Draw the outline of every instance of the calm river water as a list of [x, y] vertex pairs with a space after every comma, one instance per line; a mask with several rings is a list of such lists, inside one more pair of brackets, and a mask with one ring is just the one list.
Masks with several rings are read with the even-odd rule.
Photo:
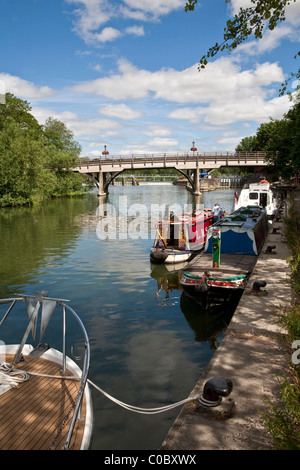
[[[70, 299], [70, 304], [83, 320], [91, 342], [91, 358], [90, 379], [110, 394], [124, 402], [147, 408], [163, 406], [187, 398], [219, 343], [228, 318], [225, 314], [212, 319], [195, 309], [180, 292], [177, 273], [168, 271], [165, 266], [152, 266], [149, 257], [155, 219], [154, 209], [163, 204], [191, 207], [198, 203], [210, 208], [217, 200], [229, 213], [233, 207], [234, 189], [218, 190], [204, 194], [198, 200], [184, 188], [171, 185], [142, 185], [138, 187], [126, 186], [112, 186], [104, 206], [93, 192], [83, 198], [54, 200], [35, 208], [6, 208], [0, 210], [0, 239], [1, 243], [0, 288], [1, 298], [20, 293], [32, 294], [43, 289], [49, 291], [49, 296]], [[93, 389], [95, 419], [92, 449], [117, 450], [157, 450], [181, 408], [154, 415], [137, 414], [121, 408]], [[7, 341], [13, 338], [13, 330], [11, 338], [0, 338]]]

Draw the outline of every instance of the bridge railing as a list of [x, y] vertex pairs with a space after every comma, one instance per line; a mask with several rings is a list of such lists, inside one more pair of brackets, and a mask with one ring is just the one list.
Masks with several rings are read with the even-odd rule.
[[77, 166], [81, 168], [86, 168], [90, 166], [99, 166], [106, 165], [119, 166], [131, 164], [132, 165], [140, 163], [149, 164], [173, 162], [178, 163], [192, 162], [211, 163], [221, 163], [226, 164], [235, 162], [238, 164], [240, 163], [257, 164], [263, 160], [267, 163], [273, 152], [254, 151], [256, 152], [191, 152], [178, 154], [170, 153], [144, 154], [133, 154], [129, 156], [123, 155], [101, 155], [97, 158], [91, 159], [87, 157], [79, 158], [77, 161]]

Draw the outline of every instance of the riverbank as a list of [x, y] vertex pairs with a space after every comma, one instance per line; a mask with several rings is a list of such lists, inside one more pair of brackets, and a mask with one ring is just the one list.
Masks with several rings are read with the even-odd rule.
[[[232, 381], [233, 389], [230, 395], [222, 400], [221, 404], [214, 408], [204, 408], [196, 400], [185, 406], [180, 413], [162, 444], [161, 449], [166, 450], [271, 450], [274, 443], [263, 420], [272, 405], [280, 402], [280, 380], [286, 376], [291, 359], [290, 351], [285, 342], [280, 339], [280, 335], [287, 333], [277, 321], [276, 314], [280, 313], [285, 306], [289, 306], [293, 293], [288, 281], [290, 274], [287, 259], [290, 255], [283, 233], [283, 221], [275, 221], [270, 231], [261, 254], [250, 279], [249, 288], [244, 294], [237, 308], [222, 342], [193, 390], [189, 396], [200, 396], [208, 379], [215, 377], [223, 377]], [[267, 284], [260, 294], [250, 293], [252, 285], [255, 280], [264, 280]], [[265, 251], [267, 246], [276, 246], [268, 255]], [[299, 202], [299, 189], [295, 198]]]

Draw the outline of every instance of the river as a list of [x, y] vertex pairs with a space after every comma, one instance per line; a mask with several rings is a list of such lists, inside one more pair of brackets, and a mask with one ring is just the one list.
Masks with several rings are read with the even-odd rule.
[[[230, 319], [226, 313], [213, 319], [194, 309], [180, 292], [177, 272], [168, 272], [165, 266], [152, 266], [149, 257], [156, 212], [163, 205], [188, 208], [200, 204], [211, 208], [216, 201], [229, 213], [232, 209], [234, 198], [234, 189], [217, 190], [205, 193], [198, 199], [183, 187], [168, 185], [111, 186], [109, 196], [101, 203], [95, 191], [82, 198], [52, 200], [33, 208], [5, 208], [0, 210], [1, 271], [0, 282], [0, 298], [23, 293], [32, 294], [37, 291], [48, 290], [49, 296], [70, 299], [70, 304], [80, 316], [89, 335], [91, 346], [90, 379], [100, 387], [123, 402], [146, 408], [159, 407], [187, 398], [213, 354], [222, 337], [222, 331]], [[150, 416], [131, 412], [120, 407], [93, 389], [95, 421], [92, 449], [117, 450], [157, 450], [181, 408]], [[14, 337], [15, 330], [8, 337], [0, 339], [8, 341]]]

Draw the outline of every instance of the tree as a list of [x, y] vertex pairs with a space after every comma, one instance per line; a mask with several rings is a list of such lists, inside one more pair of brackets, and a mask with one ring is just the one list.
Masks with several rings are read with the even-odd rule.
[[300, 91], [298, 91], [294, 101], [294, 105], [284, 117], [282, 120], [272, 120], [267, 123], [262, 123], [258, 129], [255, 136], [244, 138], [235, 150], [239, 151], [244, 150], [249, 150], [248, 145], [253, 144], [254, 150], [270, 151], [269, 161], [273, 172], [276, 176], [291, 177], [300, 172], [300, 161], [299, 157], [300, 153]]
[[25, 204], [37, 202], [49, 197], [79, 194], [83, 194], [85, 190], [82, 185], [83, 175], [73, 173], [70, 169], [78, 157], [81, 149], [79, 144], [73, 140], [73, 134], [62, 122], [49, 118], [44, 127], [40, 126], [35, 118], [30, 113], [31, 109], [28, 102], [15, 97], [7, 92], [5, 102], [0, 104], [0, 206]]
[[298, 97], [296, 97], [295, 104], [293, 108], [287, 113], [286, 118], [289, 120], [290, 124], [289, 142], [290, 146], [290, 160], [292, 163], [292, 167], [295, 174], [300, 174], [300, 92], [298, 92]]
[[25, 129], [10, 117], [5, 120], [5, 122], [0, 133], [0, 205], [18, 205], [33, 202], [35, 198], [40, 198], [40, 181], [43, 177], [43, 162], [45, 155], [45, 150], [42, 135], [38, 137], [33, 129]]
[[16, 97], [10, 93], [6, 93], [5, 98], [5, 102], [0, 105], [0, 133], [3, 128], [5, 122], [8, 118], [12, 118], [16, 122], [24, 129], [29, 129], [34, 130], [40, 133], [41, 127], [38, 122], [30, 112], [31, 108], [28, 102], [20, 99]]
[[73, 134], [66, 126], [64, 122], [49, 117], [43, 127], [44, 135], [47, 141], [52, 147], [52, 153], [49, 163], [52, 168], [59, 171], [66, 170], [75, 164], [76, 160], [79, 156], [81, 151], [81, 146], [77, 142], [73, 140]]
[[239, 145], [235, 148], [236, 152], [255, 151], [259, 150], [257, 145], [257, 141], [256, 136], [249, 136], [251, 137], [247, 137], [243, 138]]
[[[285, 20], [286, 7], [297, 0], [251, 0], [252, 6], [250, 7], [240, 8], [239, 13], [235, 15], [233, 19], [227, 21], [226, 28], [224, 28], [224, 33], [223, 40], [220, 44], [218, 43], [211, 47], [206, 54], [201, 57], [199, 64], [199, 70], [204, 69], [208, 63], [208, 59], [213, 57], [220, 52], [225, 51], [230, 52], [253, 35], [257, 39], [262, 39], [265, 29], [274, 30], [279, 23]], [[296, 73], [292, 73], [289, 79], [284, 82], [280, 91], [281, 96], [286, 91], [288, 82], [292, 78], [300, 78], [300, 68]], [[185, 7], [185, 12], [193, 11], [199, 0], [188, 0]], [[233, 0], [224, 0], [229, 4]], [[300, 51], [296, 54], [300, 55]]]

